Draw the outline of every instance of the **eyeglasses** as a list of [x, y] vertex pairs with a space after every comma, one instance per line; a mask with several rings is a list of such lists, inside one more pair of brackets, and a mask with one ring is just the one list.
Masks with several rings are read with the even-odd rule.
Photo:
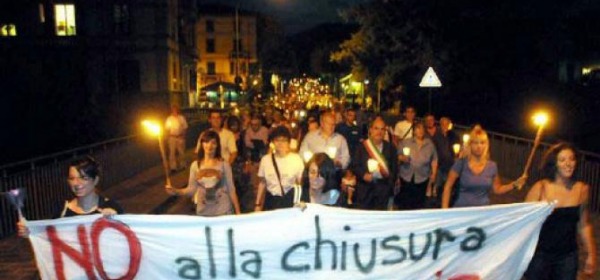
[[92, 177], [86, 176], [80, 176], [78, 177], [69, 177], [66, 179], [70, 182], [74, 182], [78, 180], [85, 181], [92, 181], [93, 179]]

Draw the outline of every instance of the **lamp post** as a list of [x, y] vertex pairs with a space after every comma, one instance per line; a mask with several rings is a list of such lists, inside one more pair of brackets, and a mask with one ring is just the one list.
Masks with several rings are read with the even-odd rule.
[[152, 136], [157, 137], [158, 140], [161, 157], [166, 179], [166, 185], [171, 186], [171, 182], [168, 164], [166, 159], [166, 155], [165, 151], [161, 126], [157, 122], [149, 120], [142, 121], [142, 125], [148, 133]]
[[532, 163], [535, 152], [541, 140], [543, 130], [549, 119], [549, 115], [546, 112], [540, 111], [535, 113], [532, 118], [534, 123], [538, 128], [534, 142], [534, 144], [532, 148], [525, 166], [522, 177], [527, 177], [528, 175], [529, 169]]
[[[234, 38], [235, 44], [234, 48], [235, 56], [235, 73], [234, 82], [236, 86], [236, 91], [239, 93], [241, 90], [241, 84], [243, 83], [243, 79], [240, 75], [240, 49], [241, 45], [240, 34], [240, 22], [239, 11], [240, 1], [237, 1], [235, 9], [235, 18], [234, 22], [235, 26], [234, 28], [235, 34]], [[228, 101], [231, 102], [231, 100]]]

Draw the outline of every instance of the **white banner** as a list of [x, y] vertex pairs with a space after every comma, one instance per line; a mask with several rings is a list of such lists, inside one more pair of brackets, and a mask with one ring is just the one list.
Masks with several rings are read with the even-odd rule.
[[110, 220], [97, 215], [29, 222], [30, 237], [42, 279], [341, 279], [451, 279], [455, 280], [492, 279], [520, 279], [533, 255], [541, 225], [554, 206], [546, 203], [517, 204], [443, 210], [401, 211], [372, 211], [350, 210], [311, 204], [303, 211], [297, 208], [243, 215], [211, 218], [169, 215], [119, 215]]

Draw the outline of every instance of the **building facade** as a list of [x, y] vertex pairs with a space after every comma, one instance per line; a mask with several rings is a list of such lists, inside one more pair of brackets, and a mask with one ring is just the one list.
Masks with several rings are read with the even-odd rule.
[[[115, 97], [136, 95], [151, 99], [173, 100], [177, 102], [189, 92], [195, 90], [195, 66], [197, 57], [194, 36], [194, 30], [196, 13], [194, 1], [176, 0], [115, 0], [111, 1], [95, 0], [82, 0], [64, 1], [42, 0], [37, 2], [25, 0], [23, 4], [12, 4], [13, 13], [1, 15], [0, 24], [1, 47], [31, 57], [40, 63], [24, 63], [20, 61], [14, 62], [21, 68], [26, 69], [36, 64], [44, 68], [42, 72], [51, 71], [55, 68], [65, 76], [77, 79], [78, 91], [94, 96], [109, 95]], [[64, 64], [74, 64], [78, 66], [63, 70]], [[4, 37], [4, 33], [14, 35]]]
[[[27, 140], [4, 139], [0, 142], [36, 147], [44, 144], [55, 150], [81, 144], [132, 133], [132, 128], [142, 115], [167, 113], [170, 104], [188, 105], [190, 95], [194, 95], [196, 87], [196, 70], [197, 56], [195, 25], [197, 14], [195, 1], [181, 0], [41, 0], [37, 1], [10, 1], [0, 7], [0, 86], [3, 92], [0, 108], [3, 117], [18, 113], [18, 122], [10, 122], [7, 134], [21, 137]], [[44, 134], [44, 141], [38, 140], [40, 134]], [[64, 139], [71, 139], [74, 143], [67, 143]]]
[[199, 6], [199, 14], [197, 24], [197, 42], [198, 52], [200, 57], [197, 70], [199, 76], [198, 83], [200, 88], [219, 82], [224, 82], [238, 85], [245, 90], [251, 82], [252, 77], [258, 73], [257, 58], [257, 15], [246, 11], [237, 11], [232, 7], [216, 5]]

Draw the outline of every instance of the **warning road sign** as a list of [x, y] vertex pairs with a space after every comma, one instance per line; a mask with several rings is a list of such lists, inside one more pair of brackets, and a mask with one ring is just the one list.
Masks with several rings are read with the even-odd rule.
[[440, 81], [432, 67], [429, 67], [422, 79], [419, 85], [421, 87], [427, 88], [434, 87], [441, 87], [442, 85], [441, 81]]

